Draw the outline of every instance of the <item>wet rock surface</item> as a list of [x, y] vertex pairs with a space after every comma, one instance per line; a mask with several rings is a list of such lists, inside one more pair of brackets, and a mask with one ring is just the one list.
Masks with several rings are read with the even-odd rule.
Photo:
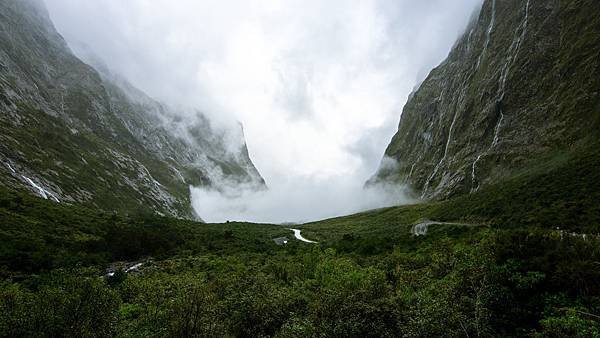
[[573, 2], [529, 0], [486, 0], [445, 61], [432, 71], [426, 79], [411, 96], [403, 111], [398, 131], [387, 148], [385, 156], [396, 161], [398, 166], [382, 166], [370, 182], [391, 182], [411, 185], [417, 197], [442, 199], [458, 194], [474, 192], [489, 184], [525, 170], [542, 157], [597, 141], [600, 121], [598, 89], [600, 84], [597, 74], [600, 64], [600, 19], [592, 13], [600, 12], [600, 3], [592, 0]]
[[[229, 143], [231, 136], [217, 128], [199, 111], [182, 111], [153, 100], [99, 64], [88, 65], [72, 53], [66, 42], [55, 29], [42, 1], [38, 0], [7, 0], [0, 3], [0, 119], [0, 184], [15, 188], [28, 189], [34, 194], [60, 201], [81, 203], [106, 210], [130, 213], [151, 212], [177, 217], [194, 218], [189, 199], [189, 186], [208, 186], [218, 189], [221, 181], [264, 187], [264, 182], [249, 158], [241, 127], [233, 133], [239, 138], [239, 149], [233, 150]], [[183, 121], [182, 115], [195, 117]]]

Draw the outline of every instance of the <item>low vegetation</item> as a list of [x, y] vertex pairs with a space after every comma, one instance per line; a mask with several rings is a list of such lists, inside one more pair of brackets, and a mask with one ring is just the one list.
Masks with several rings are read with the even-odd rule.
[[[447, 201], [383, 209], [298, 226], [306, 237], [320, 242], [313, 245], [297, 241], [286, 226], [243, 223], [205, 224], [141, 214], [129, 217], [41, 200], [19, 191], [0, 190], [0, 336], [279, 336], [489, 336], [590, 337], [600, 335], [600, 247], [598, 220], [598, 153], [592, 152], [549, 163], [544, 170], [533, 170], [497, 187]], [[463, 225], [431, 225], [426, 236], [412, 236], [410, 227], [427, 219], [457, 222]], [[105, 268], [118, 261], [143, 261], [138, 272], [118, 270], [109, 277]], [[272, 239], [285, 236], [291, 240], [280, 247]]]

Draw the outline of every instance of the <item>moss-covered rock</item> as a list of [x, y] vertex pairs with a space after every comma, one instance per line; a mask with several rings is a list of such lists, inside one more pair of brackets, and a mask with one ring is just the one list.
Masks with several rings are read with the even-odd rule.
[[485, 186], [515, 175], [556, 154], [567, 153], [582, 147], [593, 147], [598, 144], [600, 125], [600, 79], [597, 74], [600, 63], [600, 18], [595, 14], [600, 12], [600, 3], [594, 0], [550, 1], [528, 0], [486, 0], [481, 9], [444, 62], [432, 71], [427, 78], [413, 94], [404, 108], [398, 131], [386, 151], [386, 156], [397, 161], [399, 166], [383, 166], [371, 181], [384, 181], [409, 184], [420, 198], [446, 198], [453, 195], [474, 192]]
[[220, 182], [225, 181], [264, 186], [264, 182], [250, 160], [241, 131], [235, 130], [241, 146], [237, 150], [227, 146], [226, 132], [215, 127], [198, 111], [194, 121], [180, 119], [181, 113], [148, 97], [143, 93], [101, 67], [96, 70], [73, 55], [63, 38], [57, 33], [42, 2], [37, 0], [9, 0], [0, 3], [0, 133], [0, 184], [16, 188], [25, 187], [37, 194], [64, 202], [77, 202], [104, 209], [133, 213], [150, 211], [177, 217], [194, 217], [189, 200], [189, 185], [208, 185], [218, 189]]

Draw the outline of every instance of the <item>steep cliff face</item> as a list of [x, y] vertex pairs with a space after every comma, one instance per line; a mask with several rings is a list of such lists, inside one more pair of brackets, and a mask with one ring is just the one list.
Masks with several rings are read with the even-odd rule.
[[[250, 160], [241, 130], [227, 131], [215, 127], [199, 112], [183, 114], [156, 101], [105, 71], [100, 73], [74, 56], [63, 39], [56, 31], [41, 0], [5, 0], [0, 3], [0, 184], [16, 187], [25, 187], [40, 196], [62, 202], [75, 202], [89, 204], [103, 209], [128, 212], [149, 211], [180, 217], [193, 217], [189, 199], [189, 185], [211, 186], [218, 190], [220, 182], [251, 184], [264, 188], [264, 182]], [[182, 120], [183, 115], [196, 117]]]
[[465, 33], [457, 42], [446, 60], [433, 71], [413, 94], [404, 108], [399, 128], [386, 151], [386, 156], [397, 161], [395, 166], [383, 165], [372, 180], [409, 184], [418, 196], [425, 198], [445, 198], [455, 194], [472, 192], [525, 169], [552, 154], [589, 146], [598, 140], [600, 123], [599, 76], [600, 66], [600, 2], [593, 0], [486, 0]]

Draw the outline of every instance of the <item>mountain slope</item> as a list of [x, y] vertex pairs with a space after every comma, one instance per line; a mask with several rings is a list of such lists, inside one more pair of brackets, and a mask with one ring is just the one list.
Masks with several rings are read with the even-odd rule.
[[38, 0], [9, 0], [0, 3], [0, 132], [0, 183], [12, 187], [25, 187], [43, 197], [59, 201], [84, 203], [107, 210], [128, 212], [151, 211], [178, 217], [194, 217], [189, 200], [189, 185], [204, 185], [218, 189], [222, 181], [249, 184], [264, 188], [264, 182], [250, 160], [241, 130], [226, 131], [211, 124], [200, 112], [185, 112], [186, 116], [195, 116], [194, 120], [180, 118], [184, 114], [151, 99], [139, 91], [105, 71], [101, 74], [74, 56], [64, 40], [56, 31], [43, 4]]
[[395, 160], [398, 166], [382, 166], [370, 182], [383, 181], [409, 184], [421, 198], [446, 198], [453, 195], [477, 191], [482, 187], [512, 176], [557, 154], [593, 147], [599, 138], [600, 122], [600, 101], [598, 94], [600, 79], [596, 76], [600, 63], [600, 21], [595, 13], [600, 13], [600, 3], [592, 0], [563, 1], [515, 0], [486, 0], [478, 14], [443, 63], [435, 69], [412, 95], [404, 109], [398, 131], [386, 151], [386, 156]]

